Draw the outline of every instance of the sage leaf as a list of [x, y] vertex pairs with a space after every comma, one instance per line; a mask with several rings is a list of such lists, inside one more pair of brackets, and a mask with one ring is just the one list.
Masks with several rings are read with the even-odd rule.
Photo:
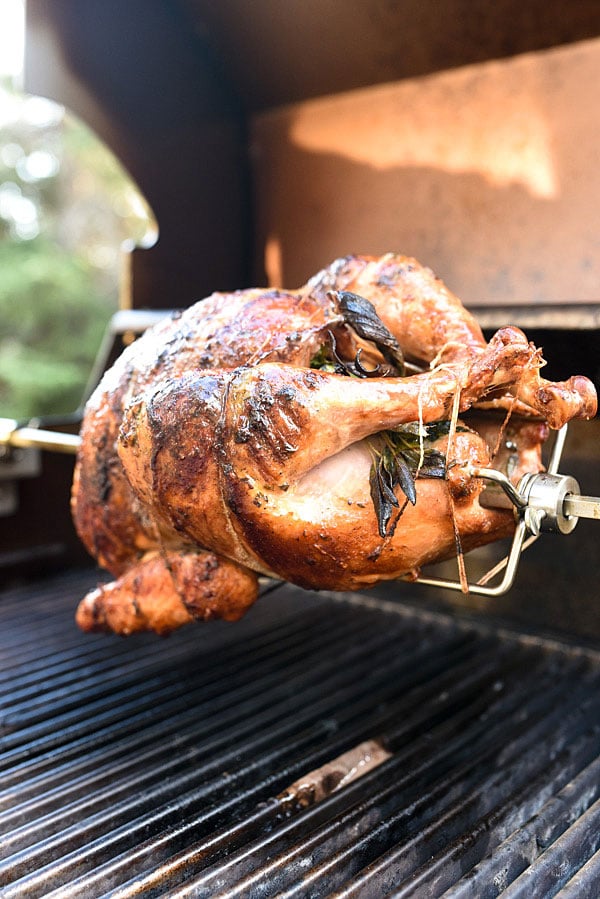
[[336, 300], [341, 313], [346, 323], [350, 325], [359, 336], [374, 343], [388, 362], [395, 366], [401, 376], [405, 375], [405, 362], [402, 350], [398, 342], [379, 317], [374, 306], [369, 300], [357, 294], [347, 291], [332, 291], [331, 293]]

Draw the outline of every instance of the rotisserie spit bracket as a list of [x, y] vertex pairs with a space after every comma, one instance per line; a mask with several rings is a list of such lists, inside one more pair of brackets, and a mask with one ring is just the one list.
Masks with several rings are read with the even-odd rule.
[[[546, 471], [525, 474], [516, 486], [500, 471], [489, 468], [471, 467], [468, 472], [473, 477], [483, 479], [489, 483], [480, 498], [482, 505], [493, 508], [513, 508], [516, 520], [516, 527], [509, 554], [475, 583], [439, 578], [418, 577], [415, 583], [489, 596], [497, 596], [507, 592], [513, 585], [522, 553], [544, 533], [569, 534], [573, 531], [580, 517], [600, 520], [600, 498], [581, 495], [579, 483], [572, 476], [558, 473], [567, 432], [567, 424], [557, 433]], [[66, 453], [76, 453], [80, 443], [79, 436], [20, 425], [12, 419], [0, 419], [0, 447], [5, 447], [5, 457], [9, 457], [10, 448], [35, 448]], [[490, 585], [495, 578], [498, 582]]]
[[[566, 424], [557, 432], [550, 459], [545, 472], [526, 473], [515, 487], [504, 473], [495, 469], [471, 466], [467, 471], [472, 477], [485, 479], [489, 484], [480, 496], [481, 504], [490, 508], [513, 508], [516, 519], [516, 527], [509, 554], [476, 583], [465, 583], [458, 580], [420, 577], [415, 582], [448, 589], [488, 596], [497, 596], [506, 593], [513, 585], [522, 553], [538, 539], [542, 533], [569, 534], [573, 531], [580, 517], [600, 520], [600, 498], [581, 495], [579, 483], [573, 476], [558, 473], [568, 428]], [[488, 584], [501, 574], [503, 578], [492, 585]]]

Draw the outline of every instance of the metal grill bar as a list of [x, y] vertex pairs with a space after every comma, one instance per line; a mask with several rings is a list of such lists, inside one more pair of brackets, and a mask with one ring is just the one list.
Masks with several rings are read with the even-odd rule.
[[[231, 856], [232, 842], [236, 835], [229, 830], [211, 839], [211, 853], [204, 846], [201, 851], [205, 863], [223, 855]], [[283, 810], [281, 803], [271, 803], [260, 817], [254, 821], [254, 825], [260, 824], [264, 828], [269, 829], [276, 820], [282, 818]], [[419, 711], [415, 711], [413, 720], [407, 721], [407, 730], [411, 729], [414, 734], [420, 729], [425, 731], [431, 720], [423, 722], [423, 716]], [[164, 880], [164, 873], [160, 868], [149, 878], [144, 878], [142, 882], [145, 891], [160, 881]], [[311, 766], [322, 760], [322, 751], [310, 753], [300, 761], [305, 771], [307, 765]], [[181, 876], [184, 868], [189, 866], [192, 860], [189, 853], [179, 858], [177, 876]], [[174, 878], [174, 859], [170, 859], [168, 866], [172, 883]], [[431, 714], [433, 719], [441, 714], [439, 708], [433, 707]], [[190, 823], [195, 830], [199, 824], [195, 820]], [[396, 716], [398, 710], [395, 708], [390, 710], [391, 714]], [[418, 701], [415, 696], [415, 710], [419, 708]], [[248, 828], [244, 828], [246, 837], [250, 836]], [[357, 732], [355, 738], [357, 742], [360, 737], [360, 732]], [[363, 789], [362, 784], [357, 784], [357, 790]], [[447, 708], [451, 709], [452, 703], [446, 702]], [[136, 881], [136, 889], [140, 888], [140, 881]], [[483, 676], [478, 686], [480, 686], [485, 682]], [[320, 805], [316, 810], [318, 815], [322, 809]], [[103, 876], [103, 872], [96, 872], [96, 876]], [[416, 721], [420, 718], [420, 726]], [[240, 859], [235, 859], [237, 864]], [[330, 744], [333, 748], [336, 744]], [[402, 705], [406, 706], [404, 700]]]
[[[311, 895], [319, 895], [319, 883], [327, 882], [329, 890], [336, 885], [338, 878], [351, 876], [359, 858], [361, 864], [401, 830], [405, 833], [417, 831], [413, 848], [405, 844], [400, 858], [394, 859], [396, 876], [402, 869], [411, 870], [411, 856], [426, 842], [425, 858], [437, 836], [427, 824], [438, 806], [443, 814], [444, 840], [453, 834], [447, 808], [460, 824], [464, 823], [463, 806], [473, 803], [470, 796], [460, 797], [473, 772], [477, 780], [491, 767], [496, 771], [499, 739], [507, 729], [513, 733], [504, 719], [485, 734], [486, 750], [480, 757], [474, 757], [470, 749], [473, 732], [464, 733], [466, 754], [461, 754], [459, 747], [453, 746], [449, 767], [439, 783], [431, 770], [427, 780], [434, 785], [433, 791], [420, 784], [414, 801], [401, 806], [398, 818], [394, 808], [399, 788], [406, 789], [405, 782], [392, 778], [393, 785], [380, 793], [374, 792], [366, 807], [359, 807], [355, 818], [347, 820], [344, 832], [345, 848], [341, 847], [338, 827], [330, 827], [330, 835], [324, 830], [314, 833], [310, 841], [295, 846], [293, 851], [287, 850], [285, 857], [273, 860], [268, 870], [273, 880], [273, 890], [260, 890], [265, 895], [302, 895], [303, 890], [311, 890]], [[241, 883], [225, 895], [230, 896], [251, 895], [255, 883], [250, 879]], [[372, 870], [367, 877], [366, 895], [378, 894], [382, 885]], [[528, 762], [533, 766], [539, 757], [536, 738], [532, 735], [533, 745]], [[213, 890], [198, 892], [200, 881], [196, 881], [190, 894], [212, 896], [221, 895]], [[494, 783], [484, 781], [478, 789], [494, 795]], [[384, 808], [381, 824], [370, 812]], [[394, 879], [386, 869], [384, 878], [387, 885]], [[504, 771], [498, 777], [503, 784], [507, 775]], [[545, 706], [549, 708], [553, 697], [547, 696]], [[529, 737], [526, 729], [521, 742]], [[435, 819], [432, 826], [440, 827]], [[360, 840], [355, 837], [358, 831], [361, 835]], [[458, 784], [460, 790], [452, 790]]]
[[505, 891], [506, 899], [519, 899], [532, 896], [532, 888], [550, 896], [557, 892], [559, 887], [568, 882], [576, 872], [600, 847], [600, 799], [593, 806], [583, 813], [571, 827], [545, 852], [510, 886]]
[[[144, 791], [144, 805], [153, 798], [158, 803], [167, 789], [170, 793], [174, 791], [180, 797], [178, 801], [182, 811], [186, 809], [193, 811], [194, 803], [199, 797], [193, 794], [186, 798], [185, 792], [182, 796], [182, 790], [186, 789], [188, 781], [195, 782], [198, 778], [205, 779], [211, 774], [210, 769], [195, 769], [192, 774], [186, 774], [175, 783], [168, 783], [156, 788], [154, 792]], [[113, 784], [110, 791], [112, 803], [109, 813], [116, 826], [122, 819], [123, 815], [128, 816], [129, 807], [126, 803], [122, 809], [119, 803], [117, 786]], [[262, 749], [264, 744], [268, 744], [282, 736], [281, 729], [273, 728], [267, 731], [267, 736], [263, 737], [254, 744], [250, 740], [246, 746], [246, 751], [253, 755], [256, 750]], [[321, 711], [319, 703], [314, 704], [311, 700], [309, 720]], [[56, 853], [56, 846], [47, 844], [42, 847], [44, 852], [52, 854]], [[67, 832], [65, 828], [62, 832], [62, 839], [66, 835], [69, 840], [73, 840], [80, 833]], [[90, 820], [92, 838], [96, 832], [97, 824], [93, 816]], [[344, 710], [344, 715], [355, 714], [354, 706], [348, 706]], [[217, 753], [218, 764], [227, 763], [227, 757]], [[264, 733], [264, 729], [255, 725], [251, 728], [252, 732]], [[169, 769], [162, 765], [159, 772], [166, 776]], [[364, 651], [368, 659], [370, 655], [371, 647], [367, 646]], [[207, 788], [205, 787], [200, 798], [205, 799]], [[48, 827], [48, 822], [43, 820], [39, 823], [44, 827]], [[14, 856], [10, 862], [14, 866], [18, 860]], [[335, 694], [326, 701], [329, 707], [332, 697], [335, 702]], [[284, 732], [290, 726], [288, 720], [283, 728]], [[61, 819], [64, 823], [65, 810], [63, 807]], [[371, 699], [367, 696], [366, 704], [370, 705]], [[135, 812], [137, 802], [134, 798], [133, 804]], [[329, 679], [330, 685], [335, 686], [333, 679]], [[367, 690], [370, 685], [366, 681], [364, 686]], [[196, 832], [200, 823], [196, 819]], [[23, 836], [18, 832], [14, 832], [17, 837]], [[0, 880], [2, 875], [2, 868], [0, 864]], [[144, 784], [139, 784], [143, 790]], [[360, 668], [357, 673], [362, 674]], [[254, 764], [250, 768], [254, 771]], [[29, 857], [24, 861], [30, 861]], [[393, 676], [393, 666], [391, 670]]]
[[[597, 744], [584, 741], [582, 745], [576, 744], [575, 751], [563, 752], [549, 768], [540, 762], [539, 746], [536, 740], [526, 752], [520, 751], [515, 761], [516, 777], [504, 770], [498, 778], [483, 781], [474, 794], [468, 795], [451, 810], [451, 818], [443, 817], [435, 823], [436, 833], [427, 832], [420, 837], [421, 844], [441, 836], [450, 842], [449, 848], [432, 859], [424, 852], [421, 856], [421, 866], [416, 870], [409, 871], [410, 877], [403, 880], [398, 879], [402, 869], [397, 859], [389, 856], [379, 870], [384, 870], [387, 882], [393, 879], [396, 897], [443, 894], [462, 874], [465, 867], [469, 868], [479, 860], [482, 851], [489, 847], [490, 842], [499, 841], [519, 823], [522, 816], [530, 817], [538, 811], [546, 797], [561, 787], [597, 750]], [[465, 803], [476, 803], [477, 814], [466, 833], [463, 809]], [[495, 806], [501, 787], [510, 789], [506, 803]], [[347, 895], [366, 895], [358, 891]]]
[[[287, 696], [283, 696], [283, 706], [276, 686], [271, 684], [272, 690], [265, 697], [265, 701], [268, 705], [268, 714], [252, 719], [247, 730], [252, 734], [263, 732], [269, 728], [275, 726], [278, 720], [285, 720], [288, 709]], [[219, 733], [218, 744], [227, 743], [228, 736], [231, 731], [240, 738], [246, 736], [246, 731], [239, 726], [238, 719], [243, 719], [245, 709], [241, 703], [220, 716], [216, 725], [209, 729]], [[176, 766], [177, 760], [167, 760], [160, 758], [156, 772], [148, 767], [150, 762], [149, 753], [146, 753], [144, 779], [152, 780], [154, 776], [166, 777], [171, 768]], [[115, 772], [111, 768], [111, 775], [107, 789], [109, 794], [108, 800], [112, 805], [117, 801], [118, 791], [114, 778]], [[137, 755], [135, 759], [135, 771], [132, 789], [136, 790], [144, 785], [140, 778], [138, 763], [140, 759]], [[198, 726], [188, 734], [193, 738], [206, 734], [207, 722], [203, 718], [202, 727]], [[369, 641], [364, 648], [365, 653], [372, 651], [376, 646], [373, 641]], [[60, 807], [60, 818], [64, 821], [65, 809], [64, 800]], [[255, 699], [252, 703], [252, 711], [261, 710]], [[289, 683], [293, 686], [298, 677], [292, 676], [290, 682], [286, 683], [286, 694]], [[218, 746], [208, 746], [209, 753], [214, 754]], [[3, 854], [8, 847], [10, 841], [5, 841], [2, 850]], [[44, 829], [48, 829], [49, 823], [45, 818], [43, 822]], [[196, 711], [196, 716], [203, 711], [200, 705]], [[64, 787], [60, 793], [64, 799]], [[238, 699], [243, 691], [239, 688]], [[224, 759], [220, 755], [219, 764]], [[0, 824], [4, 822], [0, 816]], [[314, 691], [315, 697], [318, 691]]]
[[[185, 696], [181, 703], [182, 707], [177, 718], [174, 714], [178, 708], [170, 689], [163, 703], [155, 706], [155, 714], [152, 719], [154, 723], [149, 729], [148, 740], [155, 739], [158, 732], [165, 739], [171, 732], [183, 723], [190, 726], [197, 722], [201, 711], [200, 702], [193, 691]], [[58, 778], [58, 784], [62, 783], [61, 775], [63, 766], [59, 764], [61, 749], [53, 756], [54, 764], [50, 773], [45, 776], [45, 783], [39, 776], [35, 777], [35, 764], [26, 763], [15, 771], [18, 782], [16, 789], [21, 800], [27, 790], [28, 780], [32, 780], [37, 794], [43, 782], [49, 790], [53, 780]], [[261, 677], [261, 667], [255, 659], [255, 671], [257, 678], [251, 686], [241, 687], [237, 694], [237, 700], [241, 698], [244, 692], [249, 696], [269, 684], [269, 678], [277, 668]], [[219, 706], [218, 698], [223, 689], [222, 683], [218, 681], [215, 685], [205, 683], [202, 692], [203, 703], [212, 702], [211, 711], [215, 713]], [[134, 764], [138, 764], [140, 745], [140, 735], [146, 732], [137, 730], [132, 738], [118, 743], [117, 747], [120, 755], [126, 755], [129, 746], [130, 754], [136, 753]], [[306, 646], [308, 639], [307, 634], [301, 634], [296, 637], [293, 645], [280, 639], [278, 643], [280, 650], [286, 645], [290, 650], [295, 646]], [[7, 794], [14, 796], [14, 790], [0, 791], [0, 808], [5, 803]], [[76, 775], [70, 760], [67, 764], [67, 777], [74, 779]], [[111, 746], [98, 750], [99, 759], [105, 757], [106, 753], [111, 754]], [[311, 642], [314, 649], [326, 638], [320, 630], [320, 638]], [[270, 654], [263, 654], [263, 666], [271, 658]], [[98, 774], [98, 763], [94, 760], [93, 771]], [[342, 628], [341, 636], [353, 637]], [[206, 721], [201, 726], [206, 734]], [[189, 708], [190, 700], [194, 701], [193, 707]], [[213, 677], [217, 666], [212, 666]], [[291, 665], [289, 654], [287, 665]], [[108, 735], [113, 739], [115, 734]]]
[[596, 899], [600, 882], [600, 852], [597, 852], [583, 867], [579, 869], [569, 881], [556, 895], [560, 899]]
[[[192, 693], [174, 693], [172, 685], [181, 678], [178, 673], [165, 666], [160, 688], [153, 693], [149, 690], [147, 681], [137, 682], [123, 690], [117, 690], [104, 699], [93, 703], [91, 693], [85, 706], [79, 705], [77, 711], [64, 713], [62, 703], [58, 703], [56, 708], [48, 707], [45, 720], [28, 728], [23, 720], [19, 729], [14, 721], [12, 725], [12, 734], [5, 733], [0, 761], [11, 766], [23, 757], [29, 759], [33, 743], [37, 753], [48, 747], [53, 750], [63, 746], [68, 754], [70, 740], [78, 738], [81, 733], [90, 734], [90, 740], [94, 742], [102, 735], [101, 729], [106, 723], [109, 727], [126, 719], [125, 729], [135, 734], [130, 715], [134, 713], [138, 715], [137, 726], [146, 720], [154, 721], [156, 714], [162, 712], [167, 718], [176, 711], [194, 706], [196, 715], [198, 699], [191, 684]], [[233, 669], [229, 677], [227, 670], [215, 662], [211, 667], [211, 677], [201, 683], [200, 689], [203, 699], [213, 712], [218, 708], [217, 697], [222, 694], [224, 685], [232, 683]], [[271, 672], [278, 673], [282, 662], [288, 663], [289, 657], [284, 654], [287, 644], [279, 642], [279, 657]], [[302, 652], [309, 635], [299, 635], [294, 651]], [[238, 673], [252, 661], [242, 649]], [[260, 681], [254, 688], [245, 681], [238, 689], [253, 693], [261, 685]], [[98, 667], [95, 673], [96, 679], [103, 682], [105, 667]], [[352, 640], [353, 634], [342, 626], [340, 636]], [[52, 764], [57, 762], [57, 753], [52, 752]], [[321, 628], [319, 641], [327, 640]], [[139, 683], [144, 685], [143, 697], [139, 693]], [[19, 782], [23, 783], [23, 771], [19, 770]], [[142, 665], [145, 658], [136, 656]], [[255, 672], [261, 677], [260, 666]], [[254, 665], [261, 661], [253, 657]], [[319, 621], [315, 623], [318, 631]], [[148, 715], [149, 707], [153, 712]]]
[[[479, 899], [481, 882], [490, 885], [485, 896], [496, 896], [502, 887], [516, 879], [534, 860], [539, 854], [540, 848], [552, 845], [573, 820], [577, 820], [587, 807], [600, 796], [600, 760], [595, 758], [593, 762], [582, 770], [570, 783], [548, 800], [533, 821], [529, 821], [514, 831], [490, 854], [472, 869], [468, 878], [464, 878], [444, 894], [445, 899]], [[496, 885], [495, 892], [491, 885]]]
[[[48, 730], [55, 712], [71, 720], [71, 708], [76, 710], [75, 718], [79, 717], [82, 696], [90, 703], [101, 702], [104, 697], [112, 705], [116, 696], [126, 698], [132, 691], [137, 692], [142, 684], [146, 692], [151, 692], [155, 686], [162, 693], [171, 695], [173, 685], [179, 680], [180, 674], [175, 669], [165, 673], [155, 658], [132, 658], [128, 655], [125, 662], [121, 659], [103, 665], [99, 672], [97, 666], [74, 670], [70, 666], [66, 672], [55, 676], [52, 690], [47, 686], [33, 699], [27, 684], [20, 690], [12, 690], [3, 700], [5, 707], [10, 710], [3, 718], [4, 733], [27, 728], [32, 735], [38, 732], [34, 730], [37, 721], [45, 722]], [[312, 641], [315, 649], [328, 639], [330, 644], [334, 637], [321, 632], [320, 636]], [[353, 635], [348, 628], [342, 628], [338, 642], [342, 650], [344, 638], [351, 640]], [[302, 656], [304, 650], [301, 644], [292, 656], [288, 653], [285, 663], [290, 663]], [[65, 686], [71, 686], [75, 682], [77, 688], [69, 690], [68, 700], [64, 697]], [[221, 677], [235, 676], [236, 671], [225, 671], [221, 670]], [[222, 691], [222, 683], [217, 681], [217, 690]], [[383, 638], [379, 635], [374, 642], [381, 643]], [[282, 653], [278, 651], [278, 657], [280, 662]]]
[[[165, 641], [146, 635], [127, 640], [78, 634], [71, 621], [76, 598], [93, 584], [93, 575], [82, 572], [0, 595], [0, 769], [1, 887], [3, 897], [65, 896], [75, 897], [194, 896], [426, 896], [469, 897], [543, 895], [585, 896], [599, 869], [600, 659], [594, 652], [491, 632], [443, 617], [393, 611], [388, 604], [346, 602], [285, 587], [262, 599], [243, 623], [186, 628]], [[392, 755], [369, 772], [338, 789], [308, 808], [284, 794], [290, 784], [368, 739], [381, 742]]]

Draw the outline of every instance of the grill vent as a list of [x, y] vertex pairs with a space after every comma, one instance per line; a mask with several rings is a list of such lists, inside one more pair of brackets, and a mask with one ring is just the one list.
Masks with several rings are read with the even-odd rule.
[[[243, 623], [189, 627], [164, 640], [148, 635], [124, 639], [79, 634], [72, 620], [75, 603], [95, 578], [84, 571], [5, 592], [0, 599], [1, 689], [0, 750], [0, 885], [3, 897], [253, 897], [477, 897], [596, 897], [600, 872], [600, 658], [592, 651], [514, 636], [388, 604], [349, 602], [284, 586], [263, 597]], [[339, 784], [330, 771], [342, 760], [360, 759], [362, 744], [378, 755]], [[297, 788], [310, 773], [311, 791]]]

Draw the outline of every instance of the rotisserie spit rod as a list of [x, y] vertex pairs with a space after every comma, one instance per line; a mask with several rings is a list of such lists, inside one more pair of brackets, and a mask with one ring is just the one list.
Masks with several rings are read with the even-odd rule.
[[488, 488], [481, 497], [482, 503], [491, 507], [512, 505], [519, 516], [523, 517], [529, 531], [536, 536], [542, 532], [571, 533], [580, 518], [600, 520], [600, 498], [581, 495], [579, 483], [572, 476], [557, 473], [568, 429], [566, 425], [558, 431], [552, 454], [545, 472], [525, 474], [516, 488], [503, 473], [495, 470], [472, 467], [469, 473], [474, 477], [480, 477], [491, 483], [492, 489]]
[[75, 454], [79, 448], [81, 440], [79, 435], [52, 431], [31, 426], [20, 426], [18, 421], [6, 418], [0, 418], [0, 446], [4, 446], [16, 448], [35, 448], [70, 454]]

